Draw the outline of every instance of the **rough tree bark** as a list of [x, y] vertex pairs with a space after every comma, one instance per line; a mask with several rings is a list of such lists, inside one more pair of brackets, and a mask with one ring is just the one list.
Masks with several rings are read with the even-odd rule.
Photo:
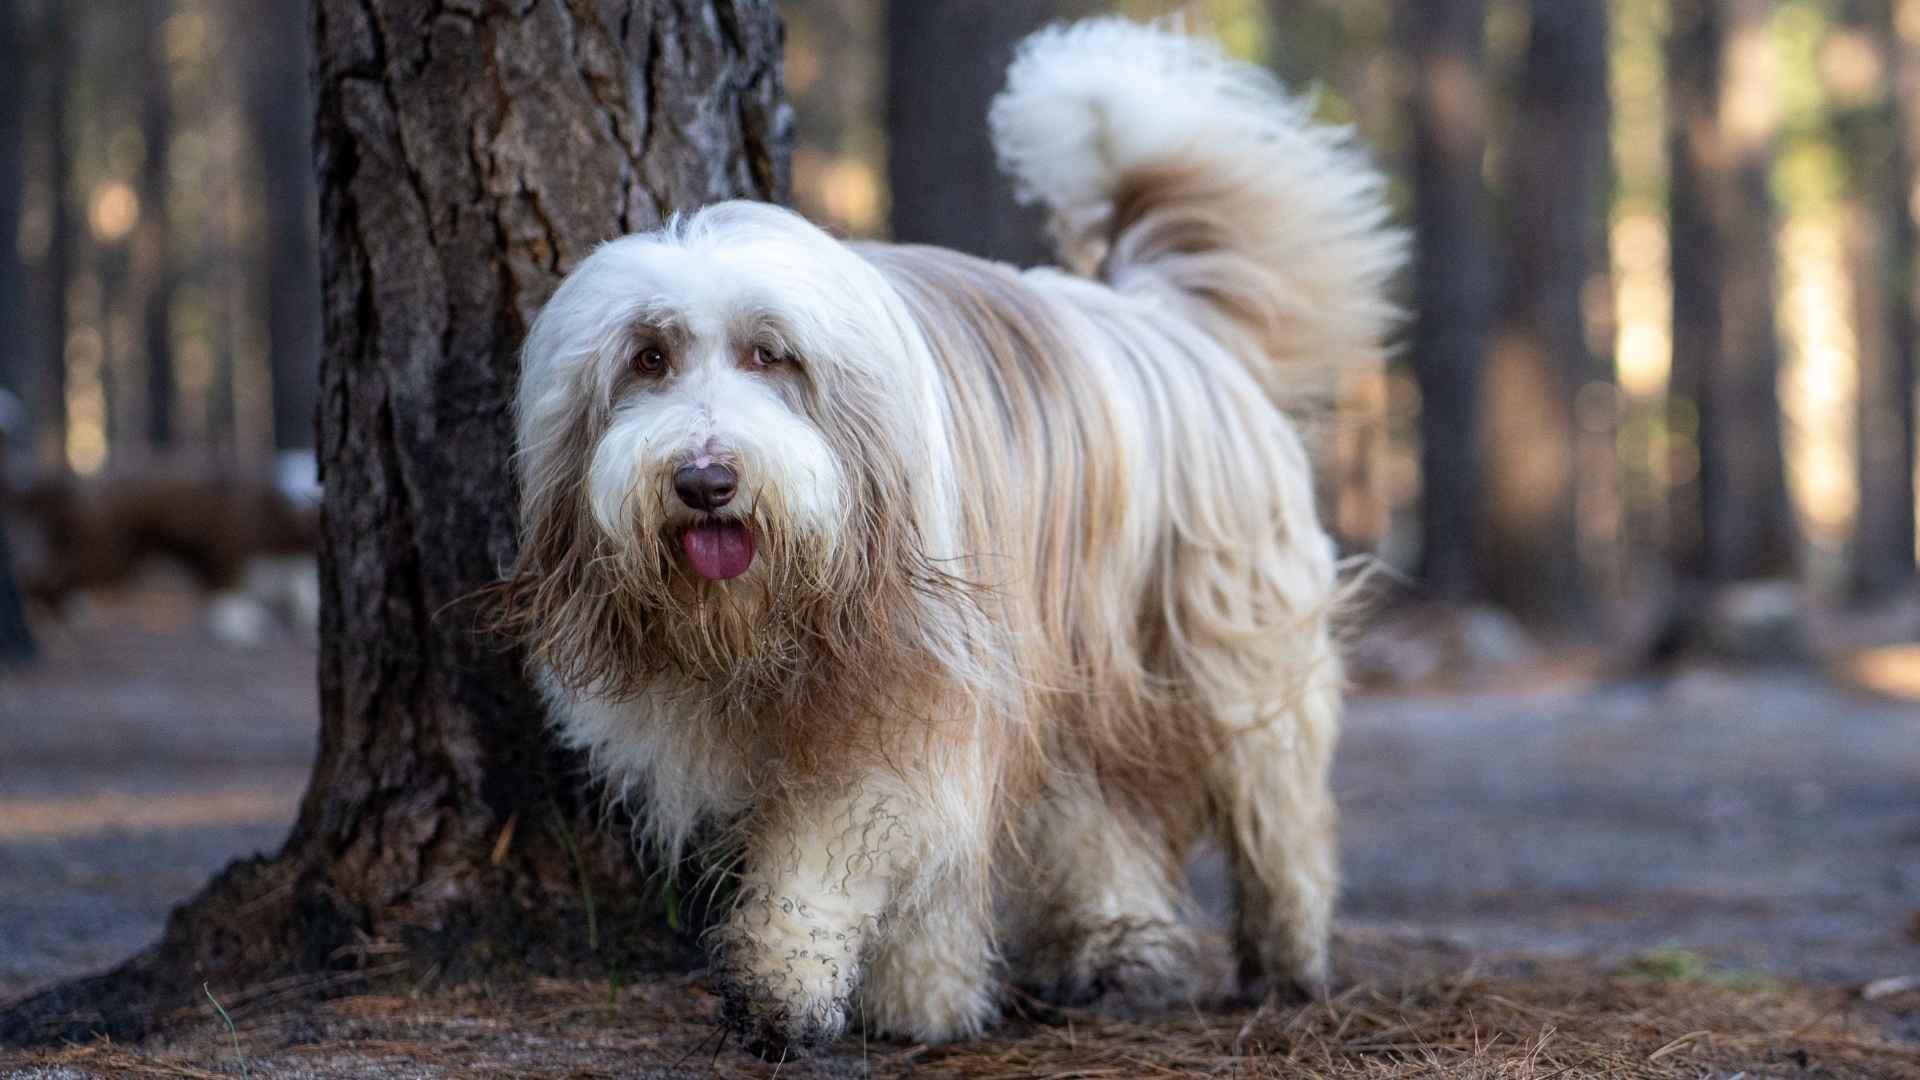
[[1517, 87], [1507, 189], [1507, 235], [1503, 313], [1485, 377], [1482, 433], [1484, 516], [1480, 522], [1478, 565], [1490, 599], [1537, 622], [1562, 626], [1574, 622], [1587, 607], [1575, 512], [1580, 441], [1574, 402], [1582, 386], [1605, 375], [1588, 346], [1581, 298], [1599, 252], [1604, 259], [1604, 202], [1609, 160], [1605, 0], [1532, 0], [1529, 43]]
[[146, 436], [150, 446], [165, 447], [174, 440], [175, 377], [171, 336], [171, 309], [174, 287], [168, 207], [170, 141], [172, 136], [171, 92], [163, 25], [173, 5], [165, 0], [144, 0], [144, 27], [135, 47], [141, 60], [135, 65], [142, 90], [140, 125], [144, 152], [139, 178], [140, 223], [133, 242], [133, 273], [140, 296], [144, 359], [146, 371]]
[[783, 197], [791, 126], [780, 86], [779, 30], [769, 0], [612, 0], [456, 7], [422, 0], [318, 0], [314, 8], [324, 336], [318, 454], [324, 472], [320, 754], [293, 833], [277, 856], [237, 862], [173, 916], [162, 942], [115, 972], [40, 995], [0, 1019], [0, 1036], [13, 1040], [141, 1031], [153, 1007], [210, 978], [230, 1010], [270, 976], [303, 975], [313, 987], [353, 983], [390, 971], [454, 979], [475, 971], [619, 962], [631, 971], [685, 957], [687, 942], [670, 931], [623, 830], [605, 828], [578, 761], [549, 742], [519, 653], [481, 633], [475, 597], [512, 561], [514, 541], [510, 408], [523, 330], [561, 275], [605, 238], [659, 224], [667, 214], [726, 196]]
[[1495, 289], [1482, 169], [1486, 138], [1486, 93], [1483, 68], [1485, 0], [1453, 0], [1435, 5], [1421, 0], [1400, 0], [1396, 13], [1414, 69], [1411, 110], [1415, 253], [1412, 275], [1416, 316], [1410, 351], [1422, 397], [1421, 577], [1433, 600], [1449, 603], [1478, 599], [1481, 592], [1474, 552], [1480, 503], [1478, 421], [1482, 371]]
[[1857, 459], [1859, 499], [1849, 570], [1850, 598], [1864, 604], [1885, 602], [1915, 582], [1915, 302], [1914, 293], [1915, 225], [1907, 196], [1914, 178], [1914, 139], [1920, 132], [1920, 55], [1899, 37], [1893, 0], [1846, 0], [1835, 28], [1849, 40], [1872, 50], [1878, 62], [1869, 82], [1855, 69], [1847, 84], [1828, 88], [1840, 103], [1834, 122], [1850, 174], [1849, 249], [1855, 287], [1858, 366]]
[[274, 447], [283, 451], [313, 447], [320, 344], [320, 307], [311, 95], [308, 74], [311, 64], [309, 43], [299, 13], [281, 5], [261, 4], [252, 13], [258, 46], [249, 75], [249, 117], [265, 185], [267, 220], [264, 239], [268, 306], [268, 336]]
[[1060, 13], [1052, 0], [1007, 3], [996, 0], [891, 0], [887, 9], [887, 128], [892, 237], [901, 242], [935, 244], [1025, 266], [1050, 261], [1043, 216], [1037, 209], [1016, 205], [1010, 183], [999, 173], [986, 124], [987, 105], [1001, 87], [1016, 42]]
[[1776, 385], [1779, 357], [1774, 318], [1774, 220], [1768, 183], [1776, 127], [1770, 114], [1753, 103], [1766, 100], [1765, 72], [1754, 70], [1770, 12], [1768, 0], [1674, 0], [1670, 12], [1668, 60], [1673, 317], [1671, 393], [1676, 405], [1673, 427], [1680, 436], [1693, 428], [1698, 468], [1683, 458], [1676, 461], [1671, 520], [1675, 567], [1683, 579], [1708, 589], [1736, 581], [1787, 576], [1793, 569], [1792, 525], [1784, 476], [1782, 424]]

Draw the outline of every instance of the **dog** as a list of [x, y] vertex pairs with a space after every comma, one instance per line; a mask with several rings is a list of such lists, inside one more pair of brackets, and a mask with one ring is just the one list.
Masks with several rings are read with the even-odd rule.
[[[174, 563], [203, 594], [228, 599], [255, 594], [262, 600], [287, 594], [288, 619], [305, 630], [317, 624], [317, 588], [309, 583], [318, 534], [319, 499], [310, 459], [296, 454], [283, 457], [272, 476], [218, 464], [184, 461], [151, 462], [81, 478], [63, 473], [42, 476], [17, 493], [0, 492], [0, 523], [13, 534], [25, 596], [50, 612], [60, 612], [83, 593], [126, 586], [154, 563]], [[284, 578], [298, 585], [264, 586]]]
[[1335, 807], [1327, 783], [1342, 701], [1336, 552], [1316, 516], [1310, 464], [1291, 415], [1343, 368], [1377, 362], [1396, 314], [1388, 292], [1406, 245], [1387, 220], [1383, 180], [1345, 130], [1319, 125], [1263, 72], [1167, 27], [1101, 19], [1045, 29], [1021, 44], [989, 119], [998, 155], [1021, 196], [1049, 210], [1064, 269], [1016, 269], [936, 248], [841, 242], [785, 208], [726, 201], [598, 248], [565, 278], [529, 329], [516, 399], [522, 547], [505, 592], [558, 729], [619, 798], [632, 798], [643, 840], [670, 866], [697, 848], [732, 876], [732, 900], [709, 938], [724, 1019], [766, 1053], [818, 1045], [858, 1022], [873, 1034], [930, 1042], [972, 1037], [996, 1018], [1006, 982], [1053, 1002], [1179, 1003], [1203, 991], [1183, 872], [1187, 851], [1212, 837], [1227, 851], [1237, 893], [1233, 933], [1240, 987], [1324, 989], [1336, 882]]

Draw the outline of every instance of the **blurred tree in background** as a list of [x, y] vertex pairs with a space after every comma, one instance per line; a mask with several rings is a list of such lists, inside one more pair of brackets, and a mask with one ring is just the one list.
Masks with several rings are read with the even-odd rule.
[[1672, 557], [1684, 578], [1709, 585], [1790, 575], [1793, 559], [1777, 394], [1779, 355], [1775, 325], [1774, 215], [1770, 187], [1777, 112], [1766, 91], [1768, 0], [1673, 0], [1669, 12], [1668, 80], [1670, 111], [1673, 314], [1670, 422], [1674, 430], [1692, 434], [1692, 460], [1679, 459], [1672, 485]]
[[1613, 394], [1610, 374], [1595, 356], [1585, 309], [1592, 277], [1605, 275], [1604, 200], [1609, 178], [1606, 0], [1530, 0], [1528, 37], [1511, 101], [1505, 175], [1504, 284], [1497, 331], [1487, 352], [1479, 457], [1483, 469], [1485, 512], [1478, 522], [1473, 564], [1481, 568], [1488, 599], [1539, 621], [1563, 626], [1590, 612], [1577, 523], [1580, 466], [1592, 456], [1585, 432], [1612, 433]]
[[1483, 592], [1474, 549], [1483, 505], [1479, 426], [1481, 385], [1495, 294], [1489, 202], [1483, 179], [1488, 113], [1484, 66], [1486, 10], [1482, 0], [1454, 0], [1440, 5], [1404, 0], [1399, 9], [1399, 26], [1413, 70], [1410, 172], [1415, 253], [1411, 276], [1413, 327], [1410, 345], [1422, 401], [1422, 500], [1420, 578], [1436, 598], [1450, 603], [1475, 599]]
[[163, 450], [173, 442], [176, 384], [172, 337], [172, 301], [177, 276], [170, 262], [170, 214], [165, 211], [169, 195], [169, 164], [173, 134], [172, 91], [165, 32], [171, 6], [168, 0], [141, 0], [140, 38], [133, 46], [138, 58], [134, 68], [142, 88], [139, 111], [140, 164], [135, 192], [139, 205], [149, 208], [130, 237], [144, 333], [141, 344], [146, 375], [146, 424], [148, 445]]
[[320, 301], [315, 216], [316, 202], [312, 138], [309, 44], [304, 25], [275, 11], [273, 5], [256, 5], [247, 12], [250, 32], [261, 47], [250, 51], [245, 70], [247, 133], [256, 145], [264, 191], [276, 193], [264, 206], [264, 274], [260, 280], [266, 303], [268, 374], [273, 391], [272, 438], [275, 449], [290, 451], [312, 446], [320, 343], [318, 311]]
[[979, 0], [890, 0], [887, 5], [886, 62], [887, 179], [891, 194], [891, 238], [901, 242], [940, 245], [1024, 266], [1046, 261], [1051, 257], [1042, 215], [1034, 208], [1017, 206], [1009, 182], [1000, 174], [984, 121], [989, 103], [1002, 83], [1016, 43], [1055, 17], [1057, 5], [1041, 0], [1010, 4]]
[[[26, 324], [27, 271], [20, 256], [18, 230], [25, 174], [23, 161], [28, 60], [17, 0], [0, 0], [0, 325], [9, 337], [20, 333]], [[0, 492], [11, 472], [9, 458], [27, 438], [28, 415], [21, 394], [31, 380], [31, 354], [26, 344], [0, 341]], [[0, 667], [32, 657], [33, 639], [26, 618], [21, 590], [14, 574], [11, 548], [4, 530], [0, 528]]]
[[[350, 973], [402, 950], [476, 971], [502, 959], [549, 967], [600, 955], [599, 927], [654, 959], [672, 947], [623, 841], [602, 829], [535, 721], [539, 705], [517, 662], [447, 621], [511, 559], [508, 406], [519, 337], [556, 278], [596, 242], [721, 196], [786, 198], [786, 131], [773, 10], [757, 0], [683, 0], [423, 11], [404, 0], [320, 0], [313, 6], [237, 0], [0, 0], [0, 511], [29, 476], [95, 476], [182, 460], [258, 464], [276, 452], [315, 448], [324, 466], [320, 761], [293, 837], [276, 857], [238, 864], [177, 915], [165, 941], [115, 974], [34, 998], [14, 1020], [59, 1031], [76, 1012], [117, 1031], [140, 1026], [128, 1003], [213, 968]], [[1241, 57], [1277, 70], [1328, 120], [1356, 125], [1385, 167], [1417, 252], [1401, 292], [1410, 317], [1390, 371], [1356, 372], [1319, 463], [1328, 519], [1346, 544], [1406, 573], [1414, 601], [1444, 612], [1511, 610], [1552, 634], [1618, 637], [1628, 609], [1663, 611], [1695, 643], [1694, 622], [1749, 586], [1871, 605], [1915, 601], [1916, 212], [1920, 205], [1920, 0], [788, 0], [786, 54], [799, 122], [792, 201], [841, 235], [933, 242], [1021, 263], [1047, 260], [1043, 232], [994, 170], [984, 113], [1017, 38], [1048, 19], [1104, 10], [1182, 17]], [[0, 531], [0, 658], [29, 647]], [[628, 902], [595, 915], [593, 888]]]
[[[1813, 596], [1873, 605], [1913, 594], [1914, 578], [1915, 147], [1920, 144], [1920, 5], [1910, 0], [1039, 0], [787, 0], [787, 61], [799, 124], [793, 202], [841, 234], [941, 243], [1014, 262], [1045, 261], [1045, 237], [993, 168], [983, 112], [1017, 38], [1045, 20], [1113, 9], [1141, 18], [1173, 14], [1309, 94], [1326, 119], [1356, 125], [1392, 176], [1394, 197], [1419, 250], [1401, 294], [1410, 314], [1392, 369], [1353, 375], [1342, 413], [1319, 446], [1326, 516], [1344, 544], [1405, 571], [1429, 604], [1502, 607], [1551, 630], [1609, 634], [1623, 603], [1691, 610], [1725, 584], [1798, 581]], [[0, 382], [21, 405], [7, 423], [12, 483], [64, 471], [91, 476], [169, 459], [247, 463], [312, 445], [320, 330], [308, 42], [296, 5], [220, 0], [131, 0], [119, 6], [7, 0], [0, 119], [0, 315], [11, 329], [0, 351]]]
[[43, 359], [36, 393], [26, 395], [29, 414], [35, 417], [36, 456], [56, 472], [66, 465], [69, 425], [67, 334], [71, 321], [71, 290], [76, 227], [73, 198], [71, 68], [73, 57], [67, 5], [46, 0], [42, 18], [40, 85], [43, 89], [36, 101], [46, 119], [41, 144], [45, 184], [38, 192], [45, 229], [30, 239], [23, 236], [19, 245], [23, 257], [42, 263], [37, 294], [45, 307], [46, 318], [26, 340], [38, 342]]
[[1821, 83], [1832, 103], [1832, 128], [1843, 170], [1843, 220], [1855, 300], [1852, 312], [1859, 367], [1855, 441], [1858, 480], [1857, 517], [1847, 584], [1853, 599], [1870, 601], [1911, 585], [1914, 577], [1915, 517], [1910, 508], [1914, 478], [1916, 305], [1914, 299], [1915, 217], [1909, 206], [1914, 185], [1920, 101], [1920, 48], [1900, 35], [1899, 11], [1911, 22], [1917, 9], [1888, 0], [1842, 0], [1820, 63]]
[[[19, 0], [0, 0], [0, 327], [6, 328], [6, 338], [16, 338], [28, 325], [28, 269], [21, 254], [19, 232], [25, 181], [27, 94], [30, 83], [29, 57]], [[0, 456], [12, 448], [16, 454], [28, 417], [23, 401], [31, 395], [34, 366], [29, 344], [16, 340], [0, 342], [0, 392], [12, 397], [0, 399], [0, 437], [13, 445], [0, 444]]]
[[29, 411], [28, 449], [16, 438], [16, 463], [86, 474], [156, 458], [258, 459], [274, 448], [310, 447], [318, 320], [306, 38], [298, 5], [241, 3], [236, 0], [139, 0], [128, 5], [78, 5], [50, 0], [9, 0], [23, 49], [21, 62], [6, 65], [23, 76], [24, 123], [16, 154], [26, 173], [11, 245], [29, 280], [6, 291], [20, 311], [5, 363], [22, 370], [10, 383]]

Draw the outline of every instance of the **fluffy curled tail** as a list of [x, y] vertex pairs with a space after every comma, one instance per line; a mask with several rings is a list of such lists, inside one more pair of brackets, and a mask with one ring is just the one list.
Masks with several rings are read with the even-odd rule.
[[1165, 294], [1215, 334], [1237, 336], [1273, 361], [1252, 371], [1277, 401], [1294, 406], [1327, 401], [1342, 370], [1377, 362], [1397, 310], [1388, 297], [1389, 281], [1405, 260], [1405, 238], [1388, 226], [1384, 179], [1359, 150], [1348, 130], [1314, 122], [1307, 103], [1288, 96], [1265, 70], [1229, 59], [1210, 41], [1117, 18], [1103, 18], [1044, 29], [1023, 42], [989, 117], [998, 157], [1022, 199], [1047, 206], [1063, 262], [1123, 290]]

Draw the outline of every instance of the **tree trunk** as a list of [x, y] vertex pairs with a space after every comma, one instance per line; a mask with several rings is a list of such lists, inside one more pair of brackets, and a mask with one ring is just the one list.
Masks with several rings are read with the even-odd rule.
[[1529, 42], [1519, 83], [1507, 189], [1507, 248], [1503, 318], [1486, 374], [1482, 437], [1485, 488], [1478, 563], [1491, 599], [1538, 622], [1567, 626], [1587, 607], [1575, 511], [1582, 444], [1574, 403], [1583, 386], [1606, 376], [1588, 347], [1582, 299], [1598, 251], [1604, 259], [1604, 197], [1608, 172], [1607, 21], [1604, 0], [1532, 0]]
[[791, 122], [780, 90], [778, 25], [767, 0], [616, 0], [531, 5], [523, 15], [490, 6], [479, 16], [414, 0], [319, 0], [314, 9], [324, 337], [318, 435], [323, 482], [320, 755], [294, 831], [277, 857], [238, 862], [173, 916], [163, 942], [115, 973], [37, 996], [0, 1019], [0, 1036], [22, 1039], [139, 1031], [152, 1004], [212, 979], [229, 1011], [264, 977], [300, 973], [318, 988], [406, 970], [414, 979], [618, 963], [633, 971], [686, 957], [689, 942], [671, 932], [623, 829], [605, 829], [581, 762], [549, 741], [519, 650], [480, 632], [477, 596], [513, 561], [516, 501], [508, 476], [518, 347], [528, 323], [560, 277], [603, 239], [660, 224], [669, 213], [730, 196], [784, 197]]
[[[1401, 50], [1410, 35], [1381, 34], [1374, 5], [1341, 0], [1265, 0], [1268, 62], [1288, 90], [1314, 98], [1321, 109], [1362, 132], [1374, 157], [1396, 155], [1406, 104], [1404, 92], [1386, 85], [1408, 68]], [[1384, 365], [1379, 370], [1350, 372], [1343, 378], [1337, 408], [1322, 421], [1305, 425], [1322, 522], [1343, 553], [1379, 553], [1393, 528], [1394, 509], [1389, 476], [1392, 441], [1388, 419], [1389, 372]]]
[[30, 661], [36, 653], [35, 640], [25, 616], [23, 593], [13, 566], [11, 549], [4, 530], [0, 530], [0, 669]]
[[69, 29], [70, 11], [65, 3], [46, 4], [43, 13], [44, 100], [47, 117], [46, 137], [50, 219], [45, 281], [46, 317], [40, 400], [42, 411], [37, 424], [41, 456], [49, 457], [63, 468], [67, 461], [66, 345], [69, 331], [71, 272], [75, 227], [71, 187], [72, 161], [70, 95], [72, 54]]
[[1050, 260], [1043, 215], [1035, 208], [1016, 205], [1010, 184], [999, 172], [986, 123], [988, 105], [1002, 85], [1015, 43], [1059, 13], [1050, 0], [891, 0], [887, 9], [887, 166], [891, 193], [893, 238], [901, 242], [934, 244], [1025, 266]]
[[1784, 476], [1780, 412], [1776, 386], [1779, 353], [1775, 329], [1773, 216], [1768, 185], [1775, 125], [1754, 99], [1766, 100], [1765, 73], [1750, 70], [1769, 19], [1768, 0], [1674, 0], [1670, 13], [1668, 60], [1671, 181], [1671, 261], [1673, 281], [1672, 433], [1682, 448], [1690, 431], [1697, 459], [1675, 454], [1671, 520], [1676, 568], [1684, 579], [1709, 588], [1741, 580], [1788, 576], [1793, 570], [1793, 530]]
[[29, 354], [36, 337], [24, 331], [27, 326], [29, 274], [20, 253], [18, 234], [25, 186], [25, 98], [29, 83], [28, 51], [25, 46], [19, 0], [0, 0], [0, 327], [12, 328], [0, 342], [0, 391], [14, 395], [17, 410], [0, 401], [0, 499], [4, 499], [9, 478], [7, 465], [15, 460], [32, 458], [30, 421], [34, 404], [33, 358]]
[[1482, 591], [1473, 551], [1481, 502], [1477, 437], [1481, 378], [1495, 288], [1481, 170], [1486, 138], [1486, 97], [1483, 68], [1485, 9], [1484, 0], [1401, 0], [1396, 14], [1415, 70], [1411, 107], [1415, 250], [1413, 274], [1416, 314], [1410, 354], [1422, 396], [1421, 577], [1434, 600], [1453, 603], [1477, 599]]
[[146, 379], [146, 436], [151, 447], [166, 447], [174, 441], [175, 379], [171, 335], [171, 308], [174, 286], [168, 206], [169, 151], [172, 134], [171, 88], [162, 27], [173, 5], [167, 0], [145, 0], [145, 32], [137, 39], [139, 82], [142, 96], [140, 125], [144, 150], [138, 185], [141, 218], [133, 242], [134, 277], [139, 291]]
[[1844, 159], [1850, 167], [1849, 256], [1855, 288], [1858, 361], [1857, 459], [1859, 498], [1849, 571], [1849, 593], [1854, 601], [1871, 605], [1912, 586], [1915, 578], [1914, 472], [1916, 311], [1913, 284], [1916, 230], [1906, 195], [1914, 179], [1912, 151], [1920, 131], [1920, 56], [1899, 41], [1892, 0], [1850, 0], [1842, 5], [1838, 29], [1879, 50], [1879, 72], [1892, 74], [1863, 88], [1830, 87], [1843, 102], [1834, 120]]
[[145, 412], [147, 401], [138, 354], [144, 325], [131, 314], [139, 310], [133, 282], [130, 236], [108, 241], [88, 231], [84, 264], [91, 268], [99, 285], [98, 327], [103, 347], [98, 374], [103, 413], [101, 419], [106, 453], [102, 461], [133, 456], [134, 448], [143, 445], [146, 433]]
[[[18, 232], [24, 186], [25, 98], [28, 65], [18, 0], [0, 0], [0, 327], [26, 328], [28, 274], [19, 253]], [[34, 381], [31, 376], [31, 334], [22, 331], [0, 340], [0, 390], [15, 395], [12, 404], [0, 402], [0, 507], [5, 506], [17, 460], [33, 458], [31, 419]], [[0, 527], [0, 667], [30, 658], [34, 650], [32, 636], [24, 617], [22, 599], [4, 529]]]
[[[206, 299], [207, 323], [211, 330], [211, 371], [206, 387], [204, 441], [218, 458], [232, 462], [238, 458], [236, 360], [237, 324], [244, 310], [244, 272], [236, 265], [243, 256], [244, 247], [229, 215], [216, 213], [208, 216], [205, 223], [211, 262], [200, 281]], [[214, 205], [225, 201], [237, 179], [231, 175], [215, 180]]]
[[258, 47], [250, 75], [249, 110], [255, 145], [261, 163], [266, 195], [265, 266], [274, 447], [282, 451], [313, 447], [320, 344], [320, 301], [311, 97], [308, 73], [311, 65], [307, 37], [296, 12], [279, 5], [260, 5], [254, 13]]

